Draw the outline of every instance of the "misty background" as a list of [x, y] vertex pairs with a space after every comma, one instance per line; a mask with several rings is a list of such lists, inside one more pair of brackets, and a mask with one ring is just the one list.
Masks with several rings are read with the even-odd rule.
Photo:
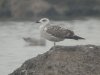
[[39, 28], [40, 24], [36, 24], [35, 21], [40, 19], [41, 18], [45, 17], [50, 19], [52, 23], [57, 24], [65, 25], [66, 26], [70, 29], [74, 31], [76, 35], [78, 35], [86, 39], [87, 40], [79, 40], [81, 41], [71, 40], [67, 39], [63, 41], [57, 43], [57, 45], [69, 46], [82, 45], [92, 44], [93, 45], [99, 45], [100, 47], [100, 18], [99, 20], [100, 14], [100, 0], [0, 0], [0, 75], [7, 75], [13, 72], [16, 68], [20, 67], [25, 60], [35, 57], [40, 54], [42, 54], [49, 50], [53, 45], [53, 43], [42, 38], [40, 36]]
[[43, 17], [47, 17], [51, 19], [59, 20], [74, 19], [88, 17], [100, 17], [100, 0], [0, 0], [0, 19], [3, 20], [33, 20]]

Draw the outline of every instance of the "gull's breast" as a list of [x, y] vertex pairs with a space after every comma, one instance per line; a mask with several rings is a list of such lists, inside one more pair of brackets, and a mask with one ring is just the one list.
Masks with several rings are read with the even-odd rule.
[[44, 28], [39, 32], [41, 33], [41, 37], [42, 37], [50, 41], [57, 42], [65, 40], [64, 39], [56, 37], [55, 37], [52, 35], [46, 32], [46, 30], [48, 29]]

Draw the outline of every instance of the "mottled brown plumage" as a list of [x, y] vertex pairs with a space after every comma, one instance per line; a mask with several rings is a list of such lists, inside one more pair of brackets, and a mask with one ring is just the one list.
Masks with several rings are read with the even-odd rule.
[[74, 36], [74, 32], [70, 30], [63, 28], [59, 26], [55, 25], [56, 26], [48, 26], [46, 31], [47, 33], [52, 35], [53, 36], [61, 38], [73, 37]]

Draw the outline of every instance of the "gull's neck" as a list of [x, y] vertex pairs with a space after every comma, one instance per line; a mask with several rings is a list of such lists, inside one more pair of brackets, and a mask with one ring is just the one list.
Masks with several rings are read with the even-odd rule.
[[46, 23], [41, 23], [40, 28], [41, 29], [45, 27], [45, 26], [49, 24], [49, 22], [44, 22]]
[[46, 23], [42, 23], [42, 26], [45, 26], [49, 24], [49, 22], [44, 22]]

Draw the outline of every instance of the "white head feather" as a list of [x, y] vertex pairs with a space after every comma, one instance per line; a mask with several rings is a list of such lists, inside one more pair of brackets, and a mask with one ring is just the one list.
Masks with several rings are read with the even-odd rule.
[[39, 20], [39, 23], [43, 23], [41, 24], [45, 25], [49, 23], [49, 19], [47, 18], [43, 18]]

